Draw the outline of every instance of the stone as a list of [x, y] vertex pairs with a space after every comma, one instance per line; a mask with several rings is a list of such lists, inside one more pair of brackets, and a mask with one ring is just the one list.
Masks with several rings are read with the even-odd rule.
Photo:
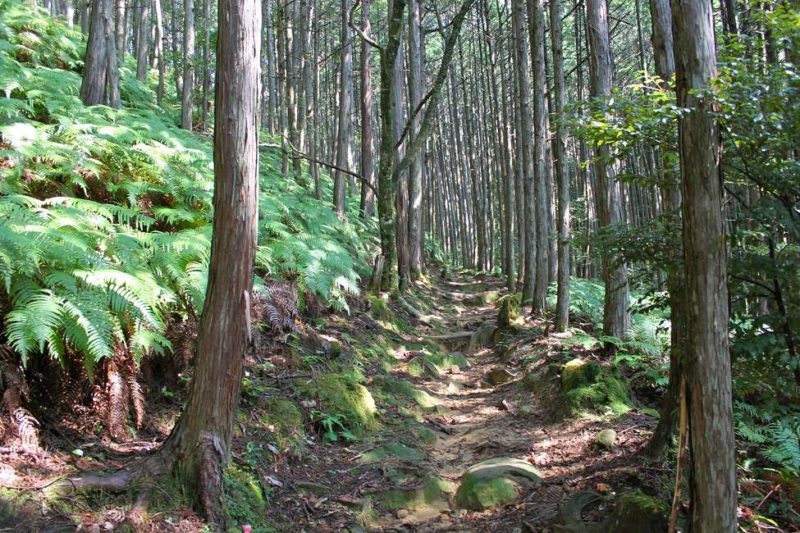
[[451, 374], [459, 374], [462, 372], [460, 367], [459, 366], [454, 364], [455, 365], [451, 365], [449, 369]]
[[468, 354], [473, 354], [482, 348], [488, 346], [494, 335], [496, 329], [495, 325], [490, 322], [485, 322], [471, 335], [468, 350]]
[[535, 407], [531, 405], [525, 404], [521, 405], [518, 409], [518, 413], [521, 415], [525, 416], [529, 416], [535, 414]]
[[668, 527], [669, 507], [668, 503], [653, 498], [637, 490], [625, 494], [619, 499], [612, 514], [604, 525], [603, 531], [607, 533], [657, 533], [666, 532]]
[[488, 372], [486, 379], [487, 382], [492, 385], [498, 385], [506, 383], [512, 379], [516, 376], [510, 372], [505, 368], [497, 367]]
[[613, 429], [604, 429], [596, 434], [594, 438], [594, 443], [603, 448], [610, 449], [614, 447], [616, 441], [617, 435], [616, 431]]
[[472, 466], [465, 473], [455, 496], [455, 503], [460, 508], [476, 511], [482, 511], [487, 509], [509, 505], [519, 500], [523, 490], [533, 488], [541, 484], [541, 479], [536, 469], [528, 462], [514, 458], [501, 457], [487, 460]]
[[584, 360], [580, 358], [576, 358], [563, 365], [561, 372], [561, 382], [563, 391], [568, 392], [576, 389], [580, 387], [594, 383], [597, 377], [600, 373], [600, 367], [596, 363]]
[[396, 514], [397, 518], [402, 520], [403, 519], [407, 518], [410, 514], [410, 512], [406, 509], [399, 509]]

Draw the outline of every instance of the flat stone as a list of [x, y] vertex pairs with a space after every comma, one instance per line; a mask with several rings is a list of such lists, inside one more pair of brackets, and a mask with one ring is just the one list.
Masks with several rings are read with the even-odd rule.
[[493, 385], [497, 385], [505, 383], [509, 381], [516, 376], [507, 370], [508, 369], [498, 367], [493, 369], [487, 373], [486, 380], [489, 384]]
[[514, 458], [501, 457], [487, 460], [472, 466], [465, 473], [455, 496], [457, 507], [475, 511], [481, 511], [492, 508], [508, 505], [518, 501], [523, 490], [533, 488], [541, 483], [541, 479], [536, 469], [528, 462]]
[[399, 509], [396, 514], [397, 518], [402, 520], [403, 519], [407, 518], [410, 514], [410, 512], [406, 509]]
[[617, 435], [616, 431], [612, 429], [605, 429], [595, 434], [594, 441], [597, 445], [607, 449], [610, 449], [614, 447], [616, 441]]

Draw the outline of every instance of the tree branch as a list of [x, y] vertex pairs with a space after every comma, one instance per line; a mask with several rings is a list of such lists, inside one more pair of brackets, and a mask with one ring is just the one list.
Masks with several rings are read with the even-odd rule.
[[348, 24], [366, 43], [375, 48], [382, 51], [383, 49], [378, 42], [371, 38], [358, 27], [354, 24], [353, 17], [354, 12], [357, 7], [361, 5], [361, 0], [355, 0], [352, 6], [348, 15]]
[[[292, 154], [293, 155], [318, 164], [323, 166], [346, 174], [362, 182], [375, 193], [377, 194], [377, 190], [374, 185], [357, 173], [328, 162], [320, 160], [305, 153], [295, 148], [289, 144], [288, 147]], [[286, 147], [277, 144], [267, 143], [260, 143], [258, 147], [267, 148], [274, 148], [284, 150]]]

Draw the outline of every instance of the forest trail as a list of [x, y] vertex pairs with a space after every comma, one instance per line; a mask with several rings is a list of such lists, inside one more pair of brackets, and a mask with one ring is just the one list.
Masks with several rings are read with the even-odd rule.
[[[561, 524], [559, 531], [583, 531], [579, 511], [572, 502], [598, 489], [609, 494], [626, 484], [641, 485], [643, 473], [632, 467], [633, 452], [641, 446], [654, 419], [633, 411], [610, 422], [600, 417], [561, 417], [557, 387], [531, 377], [550, 360], [570, 359], [576, 354], [563, 352], [558, 335], [546, 335], [547, 326], [529, 318], [518, 319], [515, 331], [499, 341], [496, 331], [498, 315], [496, 300], [504, 294], [501, 281], [489, 278], [480, 282], [452, 281], [431, 288], [432, 312], [404, 335], [409, 344], [434, 340], [457, 360], [465, 356], [466, 364], [432, 368], [417, 378], [409, 373], [409, 364], [419, 353], [414, 350], [394, 354], [399, 363], [389, 374], [422, 392], [421, 409], [389, 408], [382, 416], [382, 426], [369, 441], [334, 450], [318, 448], [291, 472], [294, 490], [284, 491], [272, 510], [278, 523], [293, 520], [299, 531], [417, 531], [551, 531], [554, 524]], [[535, 468], [543, 481], [536, 487], [523, 486], [517, 501], [480, 511], [460, 509], [455, 494], [467, 469], [483, 461], [500, 458], [523, 461]], [[611, 449], [599, 449], [593, 442], [598, 432], [613, 426], [620, 437]], [[607, 497], [584, 509], [584, 520], [598, 522], [608, 514]]]

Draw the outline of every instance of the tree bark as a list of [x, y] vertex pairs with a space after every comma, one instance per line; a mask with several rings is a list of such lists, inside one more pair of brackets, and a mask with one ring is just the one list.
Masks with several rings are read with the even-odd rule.
[[[586, 0], [589, 44], [590, 44], [590, 67], [592, 96], [607, 101], [611, 95], [613, 69], [608, 27], [608, 14], [605, 0]], [[629, 291], [626, 265], [616, 263], [608, 254], [604, 254], [602, 260], [603, 277], [605, 288], [603, 331], [605, 335], [623, 338], [630, 329], [630, 314], [628, 310]], [[615, 179], [608, 146], [595, 146], [596, 155], [594, 164], [597, 183], [598, 225], [603, 228], [619, 223], [622, 219], [619, 185]], [[611, 350], [611, 344], [606, 346]]]
[[[340, 83], [338, 107], [337, 152], [336, 165], [349, 170], [354, 169], [353, 139], [352, 110], [354, 97], [353, 74], [353, 54], [352, 31], [349, 25], [349, 16], [352, 5], [352, 0], [341, 0], [341, 51], [339, 75]], [[346, 183], [347, 175], [337, 170], [334, 177], [334, 190], [333, 201], [335, 209], [340, 216], [344, 216], [346, 208]]]
[[180, 124], [181, 128], [192, 131], [193, 122], [193, 91], [194, 87], [195, 47], [194, 14], [193, 0], [185, 0], [184, 5], [184, 10], [185, 14], [184, 25], [183, 60], [183, 75], [181, 105], [181, 120]]
[[525, 214], [520, 232], [524, 239], [524, 260], [522, 298], [524, 304], [533, 303], [536, 269], [536, 250], [535, 231], [540, 228], [534, 228], [535, 205], [534, 188], [534, 147], [531, 141], [534, 135], [531, 102], [530, 65], [528, 39], [524, 27], [527, 17], [525, 0], [512, 0], [512, 27], [517, 59], [516, 68], [519, 100], [518, 105], [519, 121], [517, 135], [517, 141], [521, 148], [521, 176], [523, 196], [523, 210]]
[[149, 50], [151, 29], [150, 18], [150, 0], [139, 0], [139, 6], [136, 42], [136, 57], [137, 65], [136, 76], [139, 81], [145, 82], [149, 68]]
[[[374, 184], [375, 178], [375, 163], [374, 156], [375, 134], [374, 99], [372, 83], [371, 46], [366, 40], [362, 40], [360, 52], [361, 72], [360, 78], [361, 84], [361, 141], [360, 150], [361, 174], [369, 183]], [[360, 211], [363, 218], [370, 218], [374, 212], [374, 194], [369, 187], [362, 185], [361, 192]], [[372, 0], [362, 0], [362, 17], [361, 32], [368, 37], [371, 36], [370, 8]]]
[[549, 245], [548, 231], [550, 215], [550, 206], [548, 190], [549, 184], [548, 174], [545, 160], [546, 156], [547, 120], [545, 109], [545, 89], [547, 82], [545, 73], [544, 26], [544, 0], [528, 0], [530, 39], [533, 63], [533, 118], [534, 148], [533, 152], [534, 210], [536, 219], [535, 232], [536, 257], [532, 305], [532, 314], [543, 314], [546, 309], [546, 301], [550, 275], [549, 264]]
[[[410, 166], [408, 175], [409, 199], [408, 223], [409, 265], [411, 279], [418, 279], [422, 272], [423, 264], [423, 222], [422, 218], [423, 206], [424, 155], [421, 150], [413, 159]], [[409, 102], [412, 113], [421, 105], [423, 97], [424, 77], [424, 37], [422, 29], [423, 8], [421, 0], [410, 0], [409, 7]], [[411, 133], [413, 139], [419, 132], [420, 124], [419, 112], [412, 118]]]
[[565, 331], [569, 324], [569, 316], [570, 248], [569, 244], [570, 234], [570, 194], [569, 177], [566, 170], [566, 152], [564, 146], [564, 138], [565, 134], [562, 122], [564, 111], [565, 85], [561, 9], [561, 0], [550, 0], [550, 25], [553, 61], [554, 91], [554, 105], [553, 114], [556, 124], [553, 146], [554, 170], [558, 194], [558, 244], [557, 297], [555, 315], [555, 330], [561, 332]]
[[719, 131], [711, 109], [712, 102], [696, 92], [706, 89], [716, 74], [716, 63], [712, 6], [709, 0], [674, 0], [672, 4], [678, 105], [689, 109], [679, 120], [679, 139], [683, 196], [682, 211], [684, 220], [683, 235], [687, 299], [688, 345], [694, 357], [686, 359], [687, 396], [692, 474], [690, 479], [691, 499], [691, 531], [736, 532], [737, 502], [735, 444], [733, 427], [731, 366], [728, 348], [728, 301], [721, 183], [719, 171]]
[[214, 137], [215, 188], [213, 232], [208, 284], [197, 344], [197, 357], [187, 405], [159, 455], [167, 461], [174, 461], [173, 473], [201, 505], [208, 520], [216, 530], [226, 530], [222, 486], [225, 466], [229, 460], [232, 431], [238, 405], [244, 357], [249, 345], [251, 325], [251, 295], [257, 232], [259, 81], [259, 63], [261, 7], [256, 0], [220, 0], [217, 63], [216, 106]]
[[112, 21], [112, 0], [95, 0], [93, 6], [91, 17], [84, 72], [80, 92], [82, 101], [87, 105], [96, 105], [105, 104], [116, 108], [120, 107], [119, 86], [119, 75], [117, 67], [114, 34], [114, 27]]

